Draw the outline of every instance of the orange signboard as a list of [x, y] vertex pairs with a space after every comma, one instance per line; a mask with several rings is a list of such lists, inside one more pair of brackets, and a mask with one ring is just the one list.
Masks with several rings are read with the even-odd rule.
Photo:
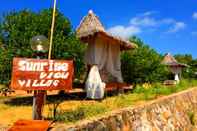
[[56, 60], [40, 59], [14, 58], [13, 61], [12, 77], [11, 81], [11, 85], [12, 89], [17, 90], [68, 90], [72, 89], [72, 79], [74, 70], [73, 67], [73, 61], [71, 60]]

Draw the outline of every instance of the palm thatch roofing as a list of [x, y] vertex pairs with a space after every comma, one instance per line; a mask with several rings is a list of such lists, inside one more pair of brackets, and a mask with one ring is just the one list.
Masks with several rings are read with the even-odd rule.
[[98, 38], [103, 39], [109, 41], [109, 43], [116, 44], [120, 44], [121, 50], [125, 50], [134, 48], [138, 47], [136, 45], [119, 37], [116, 37], [106, 32], [104, 27], [101, 23], [98, 17], [94, 14], [92, 10], [90, 10], [87, 16], [84, 17], [80, 23], [80, 24], [76, 30], [77, 37], [81, 39], [83, 42], [91, 44], [90, 40], [93, 38], [100, 37]]
[[180, 63], [169, 53], [167, 53], [164, 58], [162, 62], [162, 64], [168, 65], [169, 66], [182, 67], [187, 67], [188, 65], [181, 63]]

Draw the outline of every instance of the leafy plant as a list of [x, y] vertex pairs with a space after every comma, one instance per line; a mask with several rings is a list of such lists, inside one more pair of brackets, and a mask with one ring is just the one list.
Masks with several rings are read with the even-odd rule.
[[168, 73], [168, 71], [165, 66], [161, 64], [162, 56], [159, 54], [154, 50], [147, 45], [145, 45], [143, 41], [140, 39], [136, 37], [133, 37], [129, 40], [132, 42], [137, 44], [138, 46], [139, 47], [133, 50], [127, 51], [126, 51], [121, 54], [121, 61], [122, 65], [121, 68], [123, 77], [125, 82], [130, 83], [143, 83], [148, 82], [150, 83], [162, 81], [166, 79], [167, 79]]
[[[45, 9], [36, 13], [29, 10], [24, 10], [16, 12], [15, 11], [7, 13], [4, 17], [0, 23], [0, 48], [1, 46], [0, 53], [0, 83], [9, 84], [11, 76], [11, 72], [12, 62], [13, 57], [24, 57], [29, 58], [34, 56], [30, 43], [30, 39], [34, 36], [39, 35], [43, 35], [49, 38], [50, 37], [50, 33], [52, 13], [52, 9]], [[84, 70], [84, 66], [83, 59], [85, 49], [85, 45], [80, 42], [76, 37], [75, 33], [72, 30], [71, 24], [69, 20], [61, 13], [57, 10], [56, 16], [56, 20], [54, 32], [53, 46], [52, 55], [52, 59], [70, 59], [74, 61], [75, 69], [75, 77], [79, 78], [83, 74]]]

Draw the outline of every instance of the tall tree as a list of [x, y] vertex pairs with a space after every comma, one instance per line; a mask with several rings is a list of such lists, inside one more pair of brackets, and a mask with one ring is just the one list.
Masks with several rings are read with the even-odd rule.
[[174, 56], [177, 61], [182, 63], [189, 64], [193, 61], [193, 58], [191, 54], [177, 54]]
[[139, 46], [136, 49], [122, 53], [121, 59], [122, 65], [122, 72], [125, 82], [132, 83], [154, 82], [162, 81], [163, 80], [167, 79], [168, 76], [168, 72], [165, 66], [161, 64], [162, 56], [159, 54], [154, 50], [147, 45], [145, 45], [143, 41], [135, 36], [130, 38], [130, 41], [135, 43]]
[[[51, 21], [52, 15], [52, 9], [45, 9], [37, 13], [33, 12], [29, 10], [24, 10], [17, 12], [11, 12], [7, 13], [1, 22], [0, 27], [0, 41], [1, 45], [0, 54], [0, 83], [8, 83], [10, 79], [11, 69], [11, 64], [13, 57], [33, 57], [33, 52], [30, 43], [30, 39], [34, 36], [39, 35], [43, 35], [49, 38], [50, 34]], [[84, 69], [83, 58], [84, 51], [86, 46], [83, 44], [76, 38], [75, 34], [72, 30], [71, 24], [69, 20], [61, 13], [57, 10], [56, 16], [56, 20], [55, 24], [53, 45], [52, 58], [55, 59], [73, 59], [75, 64], [75, 77], [79, 77], [81, 73]]]

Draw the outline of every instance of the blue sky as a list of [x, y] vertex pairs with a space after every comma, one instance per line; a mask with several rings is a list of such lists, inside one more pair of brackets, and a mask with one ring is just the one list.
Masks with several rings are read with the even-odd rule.
[[[106, 29], [109, 32], [122, 37], [127, 38], [131, 35], [137, 35], [153, 48], [159, 52], [163, 54], [169, 52], [173, 54], [181, 53], [182, 54], [187, 53], [192, 54], [194, 58], [197, 58], [197, 1], [195, 0], [57, 0], [57, 6], [60, 11], [66, 16], [70, 19], [74, 29], [76, 28], [83, 16], [87, 14], [88, 10], [92, 9], [99, 17]], [[7, 0], [1, 1], [0, 10], [0, 14], [2, 14], [13, 10], [30, 9], [34, 11], [38, 11], [44, 8], [49, 8], [52, 4], [52, 0]]]

